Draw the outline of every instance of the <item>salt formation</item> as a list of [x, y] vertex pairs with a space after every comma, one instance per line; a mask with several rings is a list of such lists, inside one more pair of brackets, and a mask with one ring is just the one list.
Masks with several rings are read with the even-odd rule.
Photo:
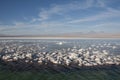
[[[21, 61], [21, 63], [35, 64], [42, 65], [49, 65], [49, 63], [52, 63], [54, 67], [54, 65], [64, 65], [69, 67], [70, 66], [74, 64], [79, 67], [84, 66], [89, 66], [106, 65], [120, 65], [120, 55], [115, 55], [108, 53], [110, 52], [104, 49], [100, 49], [101, 45], [97, 45], [97, 47], [96, 47], [92, 45], [87, 48], [81, 48], [73, 47], [71, 48], [69, 47], [65, 49], [56, 49], [53, 51], [41, 51], [47, 48], [45, 45], [43, 49], [43, 46], [37, 45], [37, 46], [32, 44], [30, 45], [23, 43], [25, 44], [18, 43], [14, 43], [10, 44], [9, 42], [7, 43], [1, 43], [1, 45], [0, 50], [1, 48], [0, 56], [0, 60], [6, 62], [17, 62]], [[105, 44], [101, 47], [107, 46], [112, 48], [113, 49], [117, 48], [114, 46], [111, 47], [110, 45]], [[62, 42], [59, 42], [59, 45], [62, 45]]]

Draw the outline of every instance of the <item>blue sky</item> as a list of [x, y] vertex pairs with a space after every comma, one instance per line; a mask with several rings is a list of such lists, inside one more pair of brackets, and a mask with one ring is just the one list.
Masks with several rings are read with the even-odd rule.
[[103, 31], [107, 33], [120, 33], [120, 4], [119, 6], [120, 0], [0, 0], [0, 34], [20, 35], [30, 35], [49, 34], [69, 33], [78, 32], [82, 32], [86, 33], [91, 31], [95, 31], [98, 32]]

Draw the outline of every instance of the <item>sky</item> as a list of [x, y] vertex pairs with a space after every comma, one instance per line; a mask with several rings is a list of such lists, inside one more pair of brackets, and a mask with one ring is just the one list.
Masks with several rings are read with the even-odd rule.
[[114, 33], [120, 33], [120, 0], [0, 0], [0, 35], [39, 35], [54, 34], [69, 33], [80, 32], [87, 33], [93, 31], [97, 32]]

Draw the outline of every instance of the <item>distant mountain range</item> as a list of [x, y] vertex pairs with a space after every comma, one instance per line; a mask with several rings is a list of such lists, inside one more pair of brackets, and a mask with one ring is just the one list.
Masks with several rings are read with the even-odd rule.
[[91, 31], [87, 33], [80, 32], [76, 32], [66, 33], [56, 34], [52, 34], [38, 35], [5, 35], [1, 34], [0, 37], [54, 37], [52, 38], [57, 37], [64, 37], [62, 38], [66, 37], [64, 38], [70, 38], [68, 37], [72, 38], [76, 37], [74, 38], [120, 38], [120, 33], [106, 33], [102, 31], [100, 32]]

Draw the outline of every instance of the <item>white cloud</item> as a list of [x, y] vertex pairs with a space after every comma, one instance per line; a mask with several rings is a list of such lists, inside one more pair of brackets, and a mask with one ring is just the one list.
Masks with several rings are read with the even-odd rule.
[[[0, 31], [5, 33], [5, 32], [9, 31], [10, 34], [10, 32], [12, 33], [16, 32], [17, 34], [17, 30], [19, 32], [25, 31], [23, 33], [26, 31], [27, 33], [27, 31], [32, 33], [33, 32], [37, 33], [37, 31], [37, 30], [41, 30], [41, 32], [38, 32], [38, 33], [42, 33], [42, 31], [47, 31], [45, 32], [50, 31], [52, 31], [53, 28], [53, 31], [56, 27], [56, 29], [58, 28], [69, 27], [67, 26], [72, 27], [79, 26], [75, 23], [79, 23], [90, 22], [99, 20], [108, 19], [113, 17], [117, 17], [119, 16], [120, 18], [120, 11], [118, 10], [113, 9], [109, 7], [108, 8], [104, 1], [105, 0], [85, 0], [84, 2], [76, 1], [78, 2], [74, 1], [73, 2], [73, 3], [64, 4], [60, 5], [54, 5], [49, 8], [42, 8], [39, 13], [37, 18], [35, 17], [34, 17], [27, 22], [18, 22], [16, 21], [12, 23], [15, 25], [9, 25], [9, 27], [7, 27], [4, 25], [0, 25]], [[89, 17], [80, 18], [79, 16], [77, 17], [81, 19], [70, 18], [68, 17], [67, 18], [66, 20], [66, 16], [70, 16], [69, 15], [69, 13], [71, 13], [73, 11], [84, 10], [89, 8], [93, 8], [91, 7], [95, 7], [99, 8], [98, 7], [106, 9], [106, 11], [101, 12], [97, 14], [93, 14], [92, 16], [87, 16]], [[55, 15], [59, 15], [64, 17], [61, 19], [64, 21], [59, 21], [59, 19], [55, 20], [54, 20], [51, 18]], [[98, 24], [100, 25], [96, 25], [96, 27], [104, 26], [107, 24]], [[27, 30], [31, 29], [33, 30], [29, 31]], [[29, 20], [25, 17], [24, 19], [25, 19]], [[48, 21], [46, 20], [51, 19]]]
[[65, 15], [66, 12], [67, 14], [67, 12], [81, 9], [86, 9], [92, 7], [93, 5], [94, 0], [85, 0], [85, 2], [77, 2], [79, 1], [75, 2], [75, 1], [72, 3], [61, 5], [55, 5], [47, 9], [46, 8], [42, 8], [39, 14], [39, 19], [37, 20], [41, 20], [40, 21], [49, 19], [52, 15]]
[[108, 8], [108, 11], [105, 11], [95, 15], [83, 18], [82, 18], [75, 20], [68, 21], [68, 23], [77, 23], [90, 22], [100, 20], [104, 20], [110, 18], [116, 17], [120, 17], [119, 13], [120, 15], [120, 11], [110, 8]]
[[95, 25], [94, 28], [98, 28], [102, 27], [103, 28], [115, 28], [120, 26], [120, 23], [116, 22], [108, 22], [110, 23], [106, 22], [108, 23], [103, 23]]
[[[67, 4], [63, 4], [59, 5], [61, 4], [57, 5], [58, 4], [54, 5], [50, 6], [52, 7], [46, 8], [41, 8], [41, 9], [38, 15], [38, 18], [34, 18], [29, 22], [32, 23], [39, 21], [42, 22], [40, 21], [45, 21], [49, 19], [53, 19], [51, 18], [55, 15], [59, 15], [63, 16], [63, 19], [66, 18], [64, 17], [69, 15], [69, 11], [71, 14], [72, 11], [79, 10], [87, 9], [93, 7], [102, 7], [107, 8], [104, 2], [104, 0], [84, 0], [83, 2], [77, 1], [73, 1]], [[89, 19], [83, 19], [83, 21], [87, 21]], [[77, 19], [76, 22], [78, 21]]]
[[[87, 9], [92, 7], [96, 7], [103, 8], [108, 10], [110, 8], [108, 7], [107, 6], [104, 0], [85, 0], [84, 2], [76, 1], [74, 1], [71, 3], [59, 5], [55, 5], [50, 7], [51, 8], [43, 8], [40, 10], [39, 17], [32, 20], [33, 22], [38, 21], [44, 21], [50, 19], [55, 15], [62, 15], [64, 19], [65, 17], [65, 16], [69, 15], [69, 11], [71, 14], [72, 11], [79, 10]], [[115, 11], [113, 12], [107, 11], [108, 12], [104, 12], [100, 14], [94, 15], [96, 16], [92, 16], [89, 18], [85, 18], [77, 20], [73, 21], [75, 20], [71, 21], [71, 23], [74, 22], [76, 23], [77, 22], [92, 21], [104, 18], [105, 16], [107, 18], [112, 15], [115, 13], [116, 15]], [[112, 14], [110, 13], [112, 12]]]

